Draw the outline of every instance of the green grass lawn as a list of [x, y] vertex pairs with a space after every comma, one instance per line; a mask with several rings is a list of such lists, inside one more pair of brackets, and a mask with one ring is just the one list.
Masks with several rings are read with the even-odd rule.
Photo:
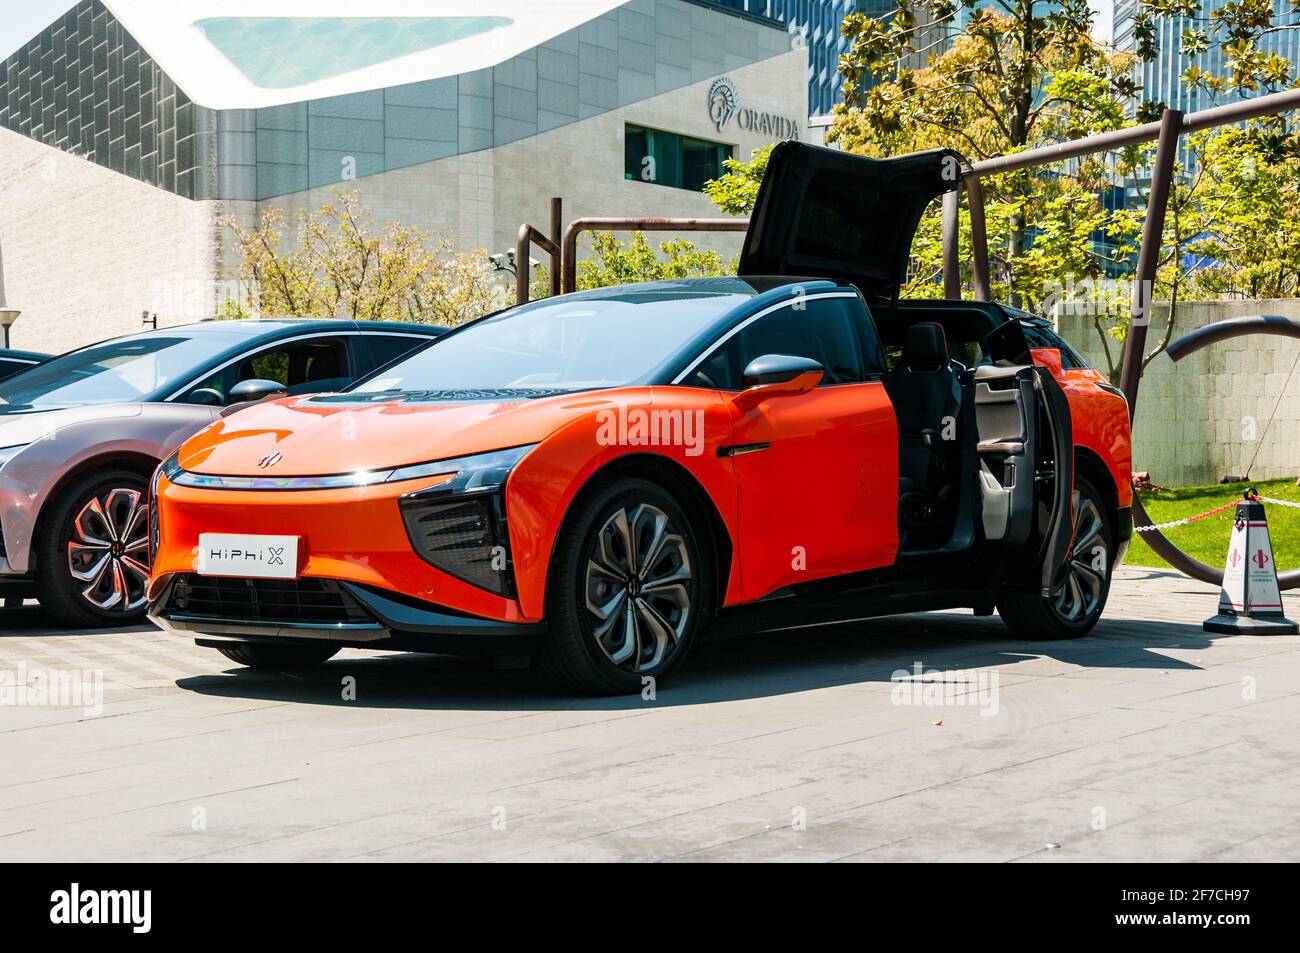
[[[1140, 498], [1153, 522], [1161, 523], [1202, 513], [1240, 497], [1245, 488], [1253, 485], [1261, 495], [1300, 503], [1300, 489], [1293, 478], [1249, 483], [1173, 488], [1156, 493], [1141, 493]], [[1164, 530], [1165, 536], [1186, 553], [1216, 567], [1223, 565], [1231, 532], [1233, 511], [1228, 511], [1195, 523]], [[1278, 571], [1300, 568], [1300, 509], [1265, 504], [1271, 541]], [[1135, 532], [1133, 542], [1126, 559], [1127, 565], [1162, 566], [1166, 564], [1141, 539], [1143, 534]]]

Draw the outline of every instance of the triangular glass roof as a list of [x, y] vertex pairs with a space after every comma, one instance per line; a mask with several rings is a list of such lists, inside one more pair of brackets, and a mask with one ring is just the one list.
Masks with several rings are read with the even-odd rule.
[[496, 16], [457, 16], [451, 17], [354, 18], [326, 17], [218, 17], [199, 20], [194, 25], [255, 86], [265, 89], [286, 89], [335, 77], [511, 25], [513, 19]]

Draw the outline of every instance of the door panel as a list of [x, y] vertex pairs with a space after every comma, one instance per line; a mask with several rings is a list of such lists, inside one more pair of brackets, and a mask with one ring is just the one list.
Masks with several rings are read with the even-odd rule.
[[1005, 367], [983, 365], [975, 369], [975, 400], [978, 437], [977, 453], [983, 530], [986, 539], [1015, 546], [1023, 545], [1028, 539], [1035, 521], [1035, 482], [1037, 453], [1038, 407], [1037, 384], [1033, 368], [1025, 366]]
[[897, 555], [898, 432], [894, 410], [881, 382], [815, 388], [802, 395], [772, 397], [753, 409], [743, 410], [734, 403], [733, 461], [739, 485], [739, 536], [744, 600], [756, 600], [789, 585], [889, 565]]

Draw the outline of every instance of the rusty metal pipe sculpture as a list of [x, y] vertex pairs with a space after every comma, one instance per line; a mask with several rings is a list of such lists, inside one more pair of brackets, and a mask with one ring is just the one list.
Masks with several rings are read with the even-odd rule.
[[[1176, 362], [1210, 345], [1234, 338], [1258, 334], [1282, 336], [1300, 339], [1300, 321], [1273, 315], [1253, 315], [1234, 318], [1214, 323], [1192, 331], [1170, 344], [1166, 350], [1170, 358]], [[1150, 530], [1142, 535], [1151, 549], [1177, 569], [1190, 577], [1215, 585], [1222, 585], [1223, 570], [1204, 563], [1182, 552], [1158, 530]], [[1291, 570], [1277, 574], [1279, 587], [1284, 590], [1300, 587], [1300, 570]], [[1136, 519], [1148, 524], [1152, 522], [1135, 493], [1133, 500], [1133, 509]]]
[[679, 232], [691, 231], [712, 232], [743, 232], [748, 229], [749, 219], [684, 219], [662, 218], [622, 218], [593, 217], [575, 219], [565, 231], [563, 239], [563, 293], [571, 293], [576, 290], [577, 276], [577, 245], [579, 236], [585, 231], [656, 231]]
[[561, 254], [562, 198], [555, 197], [550, 200], [550, 235], [545, 235], [529, 224], [521, 225], [517, 238], [515, 251], [517, 304], [528, 303], [530, 296], [531, 261], [530, 253], [532, 244], [537, 244], [551, 259], [549, 273], [550, 295], [555, 296], [560, 293], [561, 273]]

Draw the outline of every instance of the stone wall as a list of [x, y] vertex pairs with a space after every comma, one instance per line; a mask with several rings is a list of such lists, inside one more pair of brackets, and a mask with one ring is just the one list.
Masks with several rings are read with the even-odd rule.
[[[1140, 386], [1134, 441], [1134, 470], [1148, 470], [1156, 483], [1168, 486], [1210, 484], [1229, 474], [1243, 474], [1254, 456], [1251, 478], [1295, 477], [1300, 471], [1300, 367], [1287, 379], [1300, 354], [1300, 340], [1267, 336], [1253, 336], [1213, 345], [1176, 363], [1162, 354], [1147, 367]], [[1178, 307], [1173, 340], [1198, 327], [1231, 317], [1270, 313], [1300, 320], [1300, 299], [1279, 300], [1182, 302]], [[1064, 314], [1058, 321], [1060, 332], [1095, 368], [1107, 369], [1102, 345], [1090, 318]], [[1147, 347], [1158, 341], [1167, 321], [1168, 303], [1156, 303]], [[1117, 364], [1121, 348], [1112, 339], [1111, 349]], [[1265, 426], [1277, 409], [1271, 426]]]
[[159, 325], [174, 324], [202, 315], [218, 273], [222, 238], [215, 221], [222, 203], [189, 200], [5, 129], [0, 129], [0, 234], [7, 304], [24, 311], [10, 334], [12, 347], [57, 353], [113, 336], [142, 330], [141, 312], [147, 308], [159, 312]]

